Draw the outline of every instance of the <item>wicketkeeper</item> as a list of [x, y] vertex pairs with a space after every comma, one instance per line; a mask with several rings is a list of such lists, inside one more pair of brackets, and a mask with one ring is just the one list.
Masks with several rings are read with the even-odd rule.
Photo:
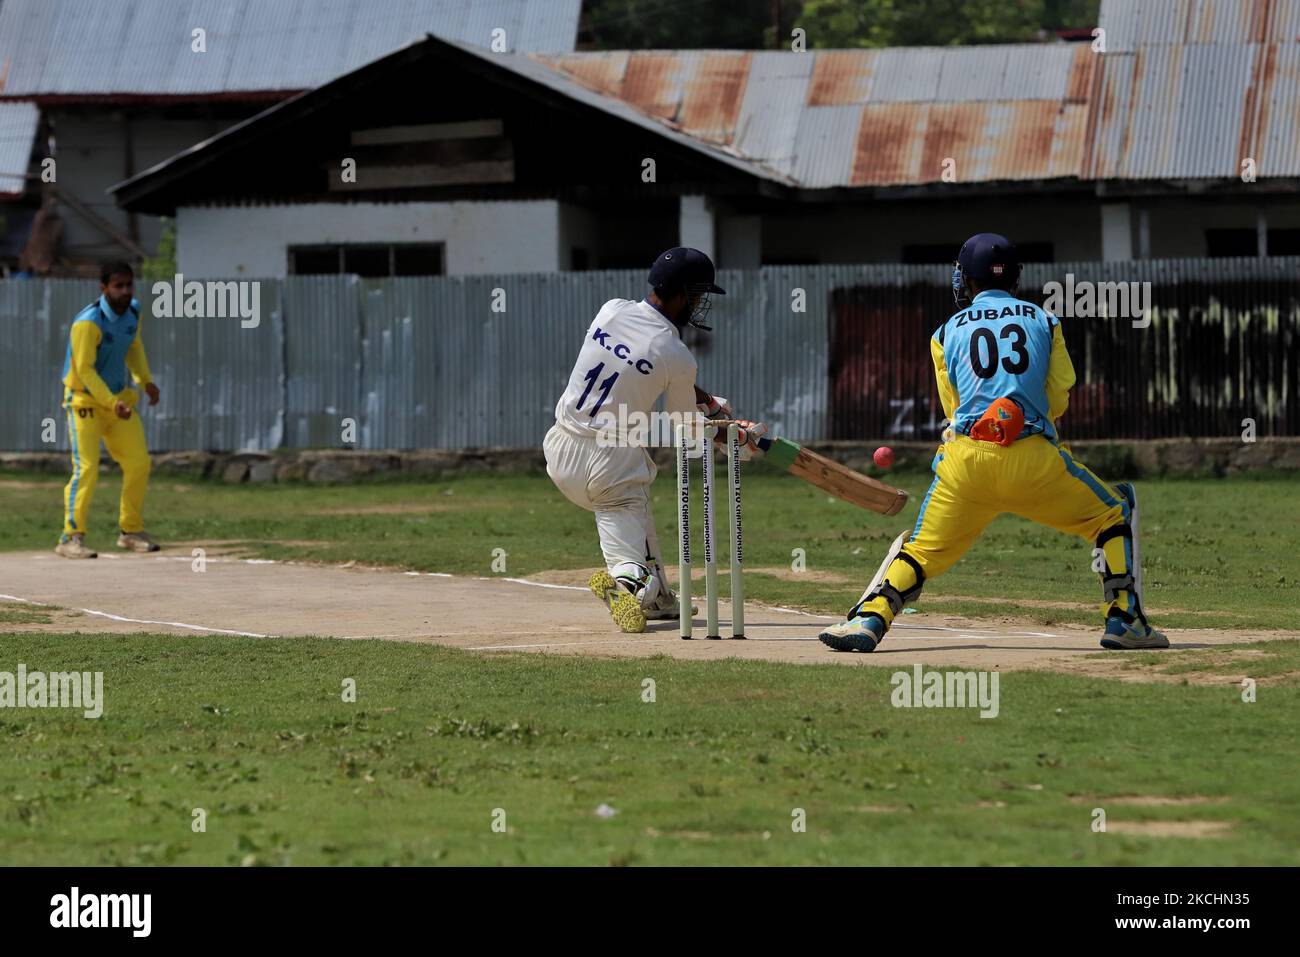
[[926, 581], [938, 577], [957, 561], [998, 514], [1011, 513], [1083, 538], [1104, 556], [1102, 613], [1106, 624], [1100, 644], [1107, 649], [1168, 648], [1168, 638], [1148, 625], [1142, 594], [1137, 496], [1132, 484], [1105, 484], [1060, 445], [1055, 423], [1064, 414], [1075, 375], [1058, 319], [1015, 295], [1020, 266], [1013, 244], [1003, 236], [982, 232], [963, 244], [953, 271], [953, 292], [959, 308], [932, 336], [931, 351], [939, 393], [950, 427], [932, 465], [935, 474], [910, 537], [901, 536], [846, 621], [824, 630], [819, 639], [837, 651], [873, 651], [904, 606], [918, 598]]

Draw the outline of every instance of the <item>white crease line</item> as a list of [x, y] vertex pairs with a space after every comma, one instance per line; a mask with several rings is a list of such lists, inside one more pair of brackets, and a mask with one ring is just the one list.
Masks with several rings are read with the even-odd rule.
[[[473, 576], [465, 580], [500, 582], [508, 582], [540, 588], [564, 590], [573, 590], [587, 593], [588, 588], [581, 586], [570, 586], [539, 582], [523, 579], [508, 577], [482, 576]], [[454, 578], [458, 576], [445, 573], [426, 573], [431, 577]], [[405, 573], [409, 574], [420, 574], [418, 573]]]
[[[972, 638], [981, 637], [1014, 638], [1033, 638], [1058, 639], [1064, 637], [1056, 634], [1035, 632], [1007, 632], [993, 631], [973, 632], [968, 629], [959, 629], [946, 626], [913, 624], [904, 622], [895, 621], [890, 630], [901, 629], [923, 631], [940, 631], [949, 633], [953, 636]], [[759, 603], [754, 603], [759, 607], [769, 608], [776, 611], [829, 621], [840, 621], [841, 617], [818, 614], [781, 606], [766, 606]], [[793, 639], [758, 638], [758, 640], [807, 640], [802, 638]], [[946, 637], [943, 635], [935, 635], [929, 637]], [[926, 637], [921, 634], [915, 637]]]
[[798, 609], [794, 609], [781, 606], [767, 606], [774, 610], [803, 616], [833, 621], [840, 620], [839, 616], [834, 616], [811, 613]]
[[204, 632], [249, 637], [266, 638], [270, 635], [187, 624], [188, 623], [148, 620], [136, 619], [90, 609], [76, 609], [87, 614], [99, 616], [120, 622], [170, 626]]
[[1057, 634], [1033, 632], [1008, 632], [954, 628], [949, 626], [927, 625], [895, 622], [890, 629], [904, 629], [926, 631], [941, 631], [950, 633], [955, 636], [972, 637], [980, 637], [1011, 638], [1034, 637], [1052, 639], [1059, 639], [1065, 637]]
[[[903, 636], [899, 636], [899, 640], [912, 640], [929, 639], [938, 640], [949, 639], [988, 640], [994, 638], [1009, 637], [1001, 635], [977, 634], [957, 632], [950, 632], [942, 634], [922, 634]], [[811, 641], [818, 640], [818, 636], [767, 636], [755, 634], [748, 634], [745, 640], [768, 641]], [[919, 648], [909, 650], [924, 650]]]
[[38, 601], [27, 599], [12, 595], [0, 594], [0, 599], [1, 599], [45, 607], [52, 607], [50, 603], [46, 603]]
[[[621, 639], [610, 638], [590, 641], [566, 642], [553, 642], [505, 645], [467, 646], [462, 650], [482, 651], [495, 650], [516, 650], [581, 645], [608, 645], [626, 643]], [[713, 640], [702, 638], [690, 639], [696, 643], [719, 647], [746, 641], [817, 641], [816, 636], [796, 637], [760, 636], [752, 634], [741, 640], [725, 638], [718, 640]], [[956, 637], [975, 640], [984, 636], [956, 634], [958, 635], [923, 635], [915, 637], [939, 639]], [[627, 639], [625, 641], [645, 641], [666, 640], [671, 636], [666, 634], [664, 639], [649, 638]], [[921, 651], [926, 649], [913, 648], [901, 650], [914, 651]], [[935, 651], [951, 650], [940, 648]]]
[[[1024, 632], [974, 631], [947, 626], [914, 624], [896, 621], [890, 628], [930, 632], [942, 632], [946, 634], [918, 635], [914, 637], [960, 637], [969, 639], [988, 638], [1029, 638], [1060, 639], [1064, 637], [1053, 633]], [[588, 588], [544, 583], [509, 577], [474, 576], [473, 580], [486, 581], [505, 581], [535, 587], [586, 592]], [[836, 621], [843, 620], [838, 616], [824, 615], [781, 606], [769, 606], [755, 602], [754, 606], [825, 621]], [[814, 638], [757, 638], [757, 640], [813, 640]], [[440, 577], [453, 578], [457, 576], [445, 573], [428, 573]]]
[[529, 581], [524, 579], [508, 578], [504, 579], [485, 579], [488, 580], [502, 580], [535, 587], [566, 590], [575, 590], [585, 592], [590, 589], [580, 586], [569, 586]]
[[[263, 634], [201, 626], [178, 622], [147, 620], [130, 618], [96, 610], [81, 608], [73, 609], [92, 616], [97, 616], [125, 623], [133, 623], [168, 626], [204, 632], [247, 637], [267, 638], [272, 636]], [[8, 600], [45, 607], [55, 607], [50, 604], [9, 595], [0, 594], [0, 599]]]

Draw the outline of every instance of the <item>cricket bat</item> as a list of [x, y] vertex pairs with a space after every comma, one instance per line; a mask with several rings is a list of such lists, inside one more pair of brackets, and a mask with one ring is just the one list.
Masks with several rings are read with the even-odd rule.
[[763, 437], [756, 443], [769, 464], [786, 471], [846, 502], [888, 516], [896, 515], [908, 501], [907, 492], [893, 487], [855, 471], [830, 459], [809, 450], [788, 439]]

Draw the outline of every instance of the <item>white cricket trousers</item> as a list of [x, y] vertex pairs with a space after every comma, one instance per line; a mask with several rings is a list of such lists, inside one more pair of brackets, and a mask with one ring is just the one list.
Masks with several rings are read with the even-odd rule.
[[547, 433], [543, 446], [549, 475], [556, 486], [571, 502], [594, 513], [607, 571], [627, 561], [646, 565], [667, 588], [652, 512], [650, 486], [658, 472], [646, 448], [635, 446], [603, 447], [592, 437], [578, 435], [556, 424]]

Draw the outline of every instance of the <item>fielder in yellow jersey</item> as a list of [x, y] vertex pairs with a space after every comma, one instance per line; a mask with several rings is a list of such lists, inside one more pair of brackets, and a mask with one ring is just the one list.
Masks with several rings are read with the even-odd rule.
[[96, 558], [97, 553], [85, 545], [87, 518], [98, 475], [101, 440], [123, 471], [123, 485], [120, 504], [118, 547], [143, 553], [160, 550], [144, 530], [142, 510], [151, 464], [140, 417], [135, 411], [140, 393], [128, 386], [128, 370], [135, 384], [145, 390], [151, 406], [158, 403], [160, 392], [151, 377], [140, 332], [139, 304], [133, 297], [133, 270], [124, 261], [105, 264], [101, 274], [101, 297], [78, 313], [73, 322], [63, 371], [64, 407], [68, 420], [73, 472], [63, 496], [63, 533], [55, 552], [67, 558]]
[[989, 522], [1002, 513], [1012, 513], [1084, 539], [1095, 548], [1103, 586], [1104, 648], [1168, 648], [1168, 638], [1148, 625], [1142, 594], [1137, 496], [1131, 484], [1107, 485], [1060, 446], [1055, 424], [1066, 410], [1075, 375], [1057, 318], [1014, 295], [1020, 269], [1013, 244], [1003, 236], [983, 232], [962, 246], [953, 276], [954, 295], [961, 309], [942, 325], [930, 342], [938, 390], [950, 427], [932, 465], [935, 475], [911, 534], [901, 534], [847, 620], [824, 631], [819, 638], [835, 650], [872, 652], [904, 606], [918, 597], [926, 581], [938, 577], [965, 553]]

